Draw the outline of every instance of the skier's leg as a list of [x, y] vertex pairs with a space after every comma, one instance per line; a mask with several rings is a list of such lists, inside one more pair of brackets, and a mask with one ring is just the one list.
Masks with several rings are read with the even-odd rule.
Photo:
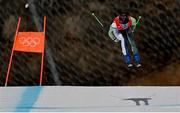
[[135, 62], [138, 63], [140, 62], [140, 56], [138, 52], [137, 47], [133, 39], [131, 37], [131, 44], [132, 50], [134, 57]]
[[117, 31], [113, 31], [114, 34], [117, 39], [120, 40], [120, 45], [122, 49], [122, 52], [124, 57], [125, 63], [129, 65], [130, 63], [131, 65], [131, 58], [126, 45], [125, 40], [122, 34], [120, 33], [119, 33], [118, 29]]
[[133, 38], [133, 35], [128, 33], [128, 39], [131, 46], [132, 51], [134, 56], [134, 60], [137, 65], [137, 67], [138, 67], [142, 66], [140, 64], [140, 55], [139, 55], [137, 47]]
[[128, 39], [126, 38], [124, 38], [124, 44], [126, 51], [126, 56], [125, 54], [124, 58], [126, 62], [127, 65], [128, 63], [128, 67], [132, 67], [133, 65], [131, 63], [131, 56], [128, 49]]

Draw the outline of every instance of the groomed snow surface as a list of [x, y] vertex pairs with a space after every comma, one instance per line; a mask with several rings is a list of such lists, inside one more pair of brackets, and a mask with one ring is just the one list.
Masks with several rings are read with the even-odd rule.
[[59, 86], [45, 86], [43, 87], [37, 86], [33, 87], [0, 87], [0, 111], [26, 111], [24, 112], [33, 111], [69, 111], [67, 112], [76, 111], [100, 111], [104, 112], [109, 111], [140, 111], [138, 112], [145, 111], [180, 111], [180, 87], [93, 87]]

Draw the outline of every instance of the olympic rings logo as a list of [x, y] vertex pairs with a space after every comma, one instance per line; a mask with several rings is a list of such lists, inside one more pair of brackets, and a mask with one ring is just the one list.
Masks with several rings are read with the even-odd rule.
[[36, 47], [39, 43], [40, 45], [40, 39], [36, 37], [23, 37], [19, 38], [20, 45], [21, 43], [23, 46], [30, 47]]

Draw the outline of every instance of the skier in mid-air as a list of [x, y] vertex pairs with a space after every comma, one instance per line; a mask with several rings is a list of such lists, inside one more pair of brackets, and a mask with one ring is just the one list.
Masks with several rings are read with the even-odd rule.
[[[116, 42], [120, 43], [120, 44], [122, 51], [125, 63], [126, 63], [128, 67], [132, 67], [133, 65], [133, 64], [137, 67], [141, 67], [140, 61], [140, 57], [135, 43], [133, 37], [134, 28], [135, 28], [138, 22], [136, 22], [136, 19], [130, 16], [128, 12], [121, 12], [119, 16], [116, 17], [113, 21], [113, 22], [110, 27], [108, 34], [110, 38]], [[133, 61], [130, 54], [128, 50], [128, 45], [130, 44], [131, 49], [133, 53]]]

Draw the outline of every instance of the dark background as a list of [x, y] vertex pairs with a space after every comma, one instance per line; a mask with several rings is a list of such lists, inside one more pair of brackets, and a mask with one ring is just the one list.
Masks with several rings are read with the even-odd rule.
[[[22, 16], [20, 31], [37, 31], [39, 30], [35, 22], [39, 18], [41, 26], [43, 21], [43, 16], [47, 16], [47, 24], [46, 41], [44, 70], [43, 81], [43, 85], [52, 85], [95, 86], [104, 86], [151, 85], [159, 86], [173, 85], [180, 85], [180, 8], [180, 1], [176, 0], [36, 0], [30, 5], [30, 9], [25, 9], [26, 0], [0, 0], [0, 80], [0, 85], [4, 86], [5, 78], [14, 38], [18, 17]], [[142, 17], [142, 22], [141, 27], [137, 28], [135, 36], [136, 36], [135, 40], [140, 52], [143, 67], [140, 69], [128, 69], [123, 61], [120, 46], [108, 38], [107, 31], [113, 19], [122, 10], [128, 10], [132, 16], [137, 18], [140, 14]], [[41, 56], [40, 54], [15, 52], [10, 75], [8, 85], [13, 86], [38, 85], [39, 81]], [[102, 29], [92, 16], [93, 11], [101, 20], [106, 27]], [[35, 7], [36, 15], [30, 11], [31, 6], [32, 5]], [[34, 20], [32, 16], [36, 17]]]

